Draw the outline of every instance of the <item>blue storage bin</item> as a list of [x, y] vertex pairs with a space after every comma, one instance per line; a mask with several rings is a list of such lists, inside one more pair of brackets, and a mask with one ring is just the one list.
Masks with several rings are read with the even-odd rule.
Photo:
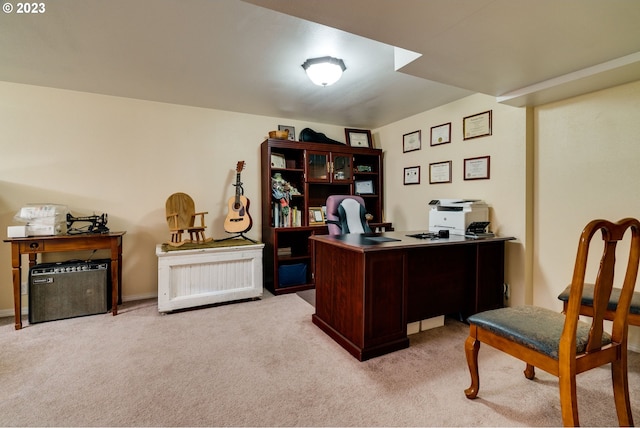
[[293, 264], [283, 265], [279, 266], [278, 271], [279, 286], [284, 287], [298, 285], [307, 283], [307, 265], [303, 263]]

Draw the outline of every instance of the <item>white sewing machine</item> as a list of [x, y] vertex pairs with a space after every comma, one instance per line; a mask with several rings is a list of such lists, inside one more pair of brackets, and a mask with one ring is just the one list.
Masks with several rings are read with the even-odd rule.
[[459, 199], [438, 199], [429, 202], [430, 209], [429, 214], [429, 232], [437, 233], [441, 230], [449, 230], [450, 234], [464, 235], [469, 225], [474, 222], [489, 222], [488, 205], [481, 200]]

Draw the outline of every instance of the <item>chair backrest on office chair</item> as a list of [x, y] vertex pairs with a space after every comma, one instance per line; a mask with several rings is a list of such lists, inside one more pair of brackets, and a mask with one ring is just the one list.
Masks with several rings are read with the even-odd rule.
[[366, 210], [363, 198], [359, 196], [349, 195], [332, 195], [327, 198], [326, 206], [327, 208], [326, 220], [328, 228], [329, 234], [333, 235], [349, 233], [370, 233], [371, 231], [365, 219]]

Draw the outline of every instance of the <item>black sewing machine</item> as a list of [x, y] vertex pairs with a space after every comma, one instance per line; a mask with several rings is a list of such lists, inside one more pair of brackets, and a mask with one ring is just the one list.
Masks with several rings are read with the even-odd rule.
[[[107, 233], [110, 231], [106, 225], [107, 223], [107, 214], [80, 217], [74, 217], [69, 213], [67, 213], [67, 233], [70, 234], [93, 233]], [[74, 223], [78, 222], [87, 222], [90, 224], [80, 227], [73, 227]]]

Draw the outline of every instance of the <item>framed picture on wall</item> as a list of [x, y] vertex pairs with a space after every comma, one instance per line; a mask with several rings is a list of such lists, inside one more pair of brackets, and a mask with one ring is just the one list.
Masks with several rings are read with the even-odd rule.
[[412, 167], [408, 167], [404, 168], [404, 182], [403, 180], [404, 185], [416, 184], [420, 184], [420, 166], [414, 166]]
[[403, 135], [403, 151], [404, 153], [421, 149], [421, 130], [417, 130]]
[[465, 140], [492, 135], [492, 110], [465, 117], [463, 120], [463, 139]]
[[451, 171], [452, 161], [446, 161], [442, 162], [433, 163], [429, 164], [429, 180], [430, 184], [447, 183], [452, 183], [452, 173]]
[[464, 180], [471, 180], [490, 179], [490, 156], [484, 156], [480, 157], [470, 158], [464, 159]]
[[430, 145], [434, 146], [442, 144], [446, 144], [451, 142], [451, 122], [437, 126], [431, 127]]

